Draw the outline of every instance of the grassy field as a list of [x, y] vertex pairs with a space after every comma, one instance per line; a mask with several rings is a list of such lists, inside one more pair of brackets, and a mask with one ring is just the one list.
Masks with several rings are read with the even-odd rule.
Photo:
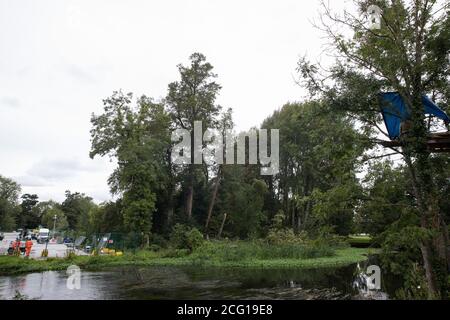
[[[141, 267], [150, 266], [177, 266], [196, 265], [204, 267], [263, 268], [315, 268], [339, 266], [343, 266], [366, 260], [368, 255], [376, 252], [372, 249], [360, 248], [321, 249], [300, 248], [288, 247], [282, 248], [273, 246], [258, 248], [252, 244], [242, 243], [237, 244], [229, 243], [216, 243], [206, 245], [192, 253], [182, 250], [163, 250], [156, 252], [143, 250], [132, 253], [126, 253], [122, 256], [76, 256], [68, 258], [50, 258], [43, 260], [35, 260], [9, 256], [0, 256], [0, 275], [7, 275], [55, 270], [64, 270], [71, 265], [77, 265], [83, 270], [89, 270], [96, 271], [116, 267], [137, 266]], [[268, 255], [267, 250], [273, 252]]]
[[368, 236], [365, 236], [356, 235], [352, 236], [349, 236], [347, 241], [351, 246], [358, 247], [368, 247], [372, 245], [373, 245], [373, 241], [372, 237]]

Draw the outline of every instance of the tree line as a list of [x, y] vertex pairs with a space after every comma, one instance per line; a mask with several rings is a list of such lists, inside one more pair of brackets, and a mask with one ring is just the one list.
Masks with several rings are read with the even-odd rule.
[[[430, 153], [426, 146], [427, 134], [431, 120], [424, 117], [421, 95], [426, 93], [445, 110], [449, 111], [450, 91], [449, 80], [450, 22], [449, 9], [444, 7], [440, 15], [435, 15], [436, 1], [414, 1], [409, 5], [401, 1], [376, 1], [383, 11], [380, 30], [368, 29], [360, 18], [347, 12], [342, 16], [335, 14], [324, 4], [319, 27], [330, 40], [330, 51], [335, 53], [336, 62], [332, 68], [324, 70], [304, 57], [298, 62], [299, 83], [310, 91], [310, 97], [302, 102], [287, 103], [263, 121], [261, 129], [280, 129], [280, 171], [274, 176], [260, 176], [260, 165], [243, 165], [209, 164], [175, 165], [171, 156], [176, 141], [172, 141], [172, 133], [177, 129], [193, 130], [195, 121], [203, 121], [203, 129], [234, 130], [232, 109], [219, 106], [216, 101], [221, 89], [212, 66], [200, 52], [192, 54], [188, 65], [178, 65], [179, 79], [168, 85], [166, 98], [159, 100], [146, 96], [134, 98], [132, 93], [115, 92], [103, 101], [103, 114], [92, 115], [90, 158], [108, 156], [117, 166], [107, 181], [117, 201], [96, 205], [86, 195], [67, 192], [65, 201], [60, 204], [49, 202], [38, 203], [35, 195], [24, 195], [18, 205], [19, 187], [12, 180], [2, 177], [0, 193], [0, 222], [3, 229], [14, 225], [27, 226], [54, 214], [61, 214], [61, 228], [76, 229], [92, 232], [137, 232], [141, 234], [143, 247], [168, 237], [176, 225], [195, 227], [207, 238], [264, 239], [271, 236], [271, 229], [275, 224], [281, 233], [314, 238], [344, 237], [354, 233], [369, 233], [383, 249], [382, 258], [387, 268], [396, 273], [405, 283], [404, 297], [448, 297], [450, 258], [448, 228], [450, 202], [449, 191], [450, 161], [448, 155]], [[404, 139], [402, 148], [390, 150], [402, 159], [393, 161], [379, 154], [379, 138], [383, 133], [378, 93], [395, 90], [401, 94], [411, 111], [412, 132]], [[332, 25], [341, 25], [352, 31], [352, 38], [338, 32]], [[363, 13], [371, 3], [365, 1], [355, 1], [356, 9]]]

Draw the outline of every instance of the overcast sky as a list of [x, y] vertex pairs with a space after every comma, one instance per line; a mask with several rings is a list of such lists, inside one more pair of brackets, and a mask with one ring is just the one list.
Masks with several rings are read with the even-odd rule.
[[[68, 1], [31, 1], [0, 0], [0, 174], [14, 179], [22, 185], [23, 193], [37, 193], [41, 200], [64, 200], [64, 190], [83, 192], [91, 196], [98, 202], [111, 199], [106, 181], [114, 166], [106, 159], [91, 160], [88, 155], [90, 148], [90, 114], [102, 112], [102, 100], [116, 90], [160, 98], [166, 96], [167, 84], [178, 79], [176, 64], [185, 63], [192, 52], [204, 53], [219, 76], [218, 81], [223, 87], [218, 102], [225, 107], [232, 107], [238, 131], [260, 125], [264, 119], [287, 102], [301, 100], [305, 93], [294, 81], [296, 64], [300, 56], [307, 54], [312, 57], [318, 57], [324, 48], [321, 34], [310, 24], [319, 11], [318, 0], [248, 1], [213, 0], [115, 1], [110, 0]], [[345, 2], [332, 1], [335, 6]]]

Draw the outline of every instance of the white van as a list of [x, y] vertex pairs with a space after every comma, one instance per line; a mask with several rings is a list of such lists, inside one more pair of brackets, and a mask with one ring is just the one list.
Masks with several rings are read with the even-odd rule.
[[38, 243], [45, 243], [49, 238], [49, 229], [45, 228], [40, 228], [39, 231], [37, 238]]

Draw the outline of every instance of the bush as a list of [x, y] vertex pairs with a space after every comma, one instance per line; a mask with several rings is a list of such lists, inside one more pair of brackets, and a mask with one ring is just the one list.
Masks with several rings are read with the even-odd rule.
[[204, 239], [202, 234], [198, 229], [194, 228], [193, 228], [186, 233], [186, 234], [188, 249], [192, 250], [191, 251], [191, 252], [202, 246], [203, 242], [204, 244]]
[[123, 247], [126, 249], [135, 249], [139, 248], [142, 243], [142, 237], [139, 233], [135, 232], [131, 232], [126, 234], [125, 234], [123, 238]]
[[203, 236], [201, 232], [196, 228], [192, 228], [188, 226], [180, 224], [176, 224], [174, 227], [170, 237], [170, 242], [173, 247], [177, 249], [187, 249], [191, 252], [200, 247], [204, 242]]
[[285, 214], [284, 214], [283, 210], [279, 210], [272, 220], [272, 224], [270, 229], [268, 233], [267, 240], [269, 244], [277, 245], [292, 244], [301, 244], [305, 243], [307, 238], [305, 233], [301, 233], [297, 236], [292, 228], [285, 228], [284, 225], [286, 218]]
[[168, 247], [167, 246], [167, 240], [162, 236], [158, 234], [154, 233], [151, 234], [151, 238], [150, 240], [152, 245], [162, 248]]
[[297, 237], [292, 229], [271, 229], [268, 234], [267, 239], [267, 241], [271, 244], [277, 245], [284, 244], [291, 244], [300, 243], [302, 242], [301, 238]]
[[162, 236], [155, 233], [152, 233], [150, 239], [150, 244], [148, 248], [147, 247], [148, 250], [153, 252], [157, 252], [167, 247], [167, 240]]

